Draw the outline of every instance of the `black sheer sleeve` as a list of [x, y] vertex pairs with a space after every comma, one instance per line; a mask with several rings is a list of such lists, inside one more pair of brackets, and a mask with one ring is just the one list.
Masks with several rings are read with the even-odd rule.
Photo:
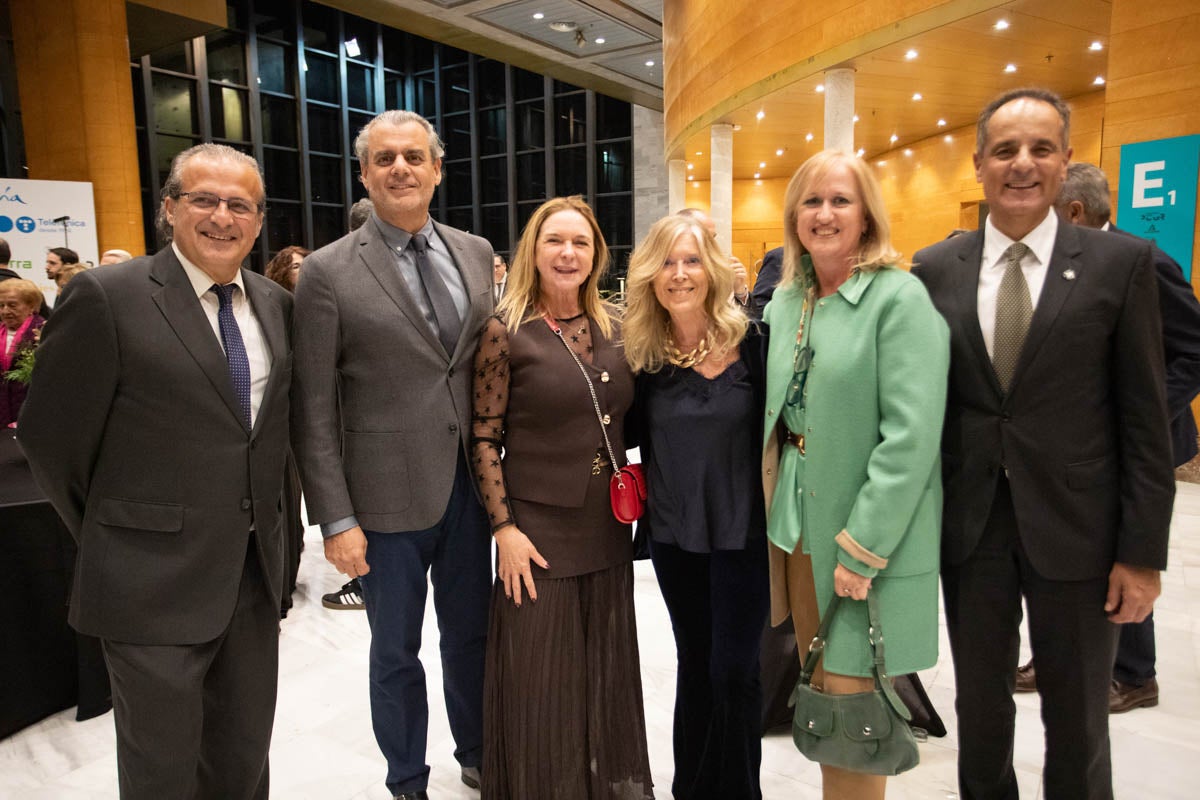
[[474, 363], [472, 429], [471, 439], [474, 472], [493, 532], [506, 525], [514, 522], [508, 500], [501, 458], [504, 442], [504, 421], [507, 410], [510, 381], [508, 337], [507, 328], [500, 318], [493, 316], [487, 322], [482, 332]]

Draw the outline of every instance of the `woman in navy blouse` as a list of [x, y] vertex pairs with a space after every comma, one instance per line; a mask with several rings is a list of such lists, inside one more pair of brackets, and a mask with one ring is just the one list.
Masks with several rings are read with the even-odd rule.
[[639, 535], [649, 540], [651, 557], [671, 620], [678, 653], [677, 691], [674, 718], [675, 798], [721, 798], [756, 800], [761, 797], [759, 781], [762, 691], [759, 675], [760, 640], [768, 612], [767, 550], [760, 470], [764, 377], [765, 329], [751, 326], [743, 312], [731, 302], [735, 273], [708, 231], [689, 217], [675, 216], [658, 221], [632, 256], [627, 281], [628, 305], [624, 328], [626, 358], [637, 376], [635, 406], [630, 422], [637, 436], [647, 474], [648, 500]]

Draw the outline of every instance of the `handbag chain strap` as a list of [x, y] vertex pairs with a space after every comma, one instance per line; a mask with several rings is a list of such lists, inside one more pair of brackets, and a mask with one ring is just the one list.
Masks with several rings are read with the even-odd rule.
[[[873, 660], [872, 670], [877, 690], [881, 690], [895, 711], [905, 720], [911, 720], [911, 713], [897, 694], [886, 672], [884, 641], [880, 620], [877, 596], [874, 588], [869, 588], [867, 596], [868, 622], [868, 640], [872, 650]], [[811, 642], [801, 669], [799, 683], [810, 686], [812, 675], [823, 653], [833, 618], [843, 599], [840, 595], [835, 594], [830, 600], [822, 617], [818, 631]]]
[[576, 363], [587, 385], [597, 419], [599, 423], [605, 446], [610, 459], [610, 464], [618, 480], [618, 484], [621, 489], [625, 489], [623, 473], [619, 467], [611, 444], [593, 383], [577, 353], [566, 342], [560, 327], [548, 314], [544, 314], [543, 318], [547, 325], [563, 345]]

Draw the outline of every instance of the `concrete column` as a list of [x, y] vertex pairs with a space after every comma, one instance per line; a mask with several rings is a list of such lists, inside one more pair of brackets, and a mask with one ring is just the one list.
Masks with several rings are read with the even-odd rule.
[[716, 238], [727, 248], [732, 239], [733, 127], [729, 124], [716, 124], [711, 127], [710, 164], [710, 205], [709, 214], [716, 224]]
[[10, 7], [28, 173], [30, 179], [89, 181], [93, 183], [97, 224], [97, 237], [99, 249], [122, 248], [136, 255], [145, 253], [139, 168], [128, 49], [125, 0], [12, 0]]
[[672, 212], [669, 201], [670, 185], [665, 156], [663, 116], [661, 112], [639, 106], [633, 105], [634, 211], [634, 241], [640, 243], [653, 223]]
[[671, 159], [668, 163], [668, 170], [669, 192], [667, 214], [673, 214], [687, 206], [686, 195], [687, 174], [686, 163], [685, 159]]
[[854, 70], [847, 68], [839, 68], [826, 71], [824, 78], [824, 100], [825, 104], [824, 125], [824, 148], [854, 151], [854, 124], [853, 120], [855, 104], [854, 91]]

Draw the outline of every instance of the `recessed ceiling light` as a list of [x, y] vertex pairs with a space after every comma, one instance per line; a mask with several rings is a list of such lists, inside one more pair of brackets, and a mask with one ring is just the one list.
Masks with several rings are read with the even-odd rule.
[[823, 84], [818, 84], [815, 88], [816, 93], [821, 93], [825, 91], [825, 88]]
[[853, 118], [853, 122], [855, 123], [859, 122], [859, 117], [858, 115], [854, 115]]
[[1004, 72], [1009, 73], [1013, 73], [1017, 71], [1017, 68], [1015, 64], [1009, 63], [1004, 68]]
[[756, 180], [756, 185], [760, 186], [762, 185], [762, 181], [760, 180]]
[[759, 164], [759, 168], [764, 170], [767, 165], [766, 162], [760, 162]]
[[1095, 85], [1104, 85], [1106, 81], [1103, 76], [1097, 76], [1092, 83]]
[[945, 119], [940, 117], [937, 121], [937, 126], [939, 127], [943, 127], [947, 124]]
[[753, 176], [755, 179], [759, 179], [761, 176], [762, 175], [758, 172], [755, 172]]
[[694, 168], [694, 164], [690, 162], [688, 163], [687, 164], [687, 170], [693, 170]]
[[923, 99], [923, 95], [921, 93], [917, 92], [912, 95], [912, 100], [915, 101], [920, 101]]
[[882, 167], [886, 166], [886, 160], [880, 160], [876, 163], [878, 167]]
[[597, 37], [594, 41], [596, 42], [594, 43], [601, 45], [606, 43], [606, 39], [603, 37]]
[[1089, 45], [1089, 50], [1094, 51], [1099, 51], [1103, 49], [1103, 44], [1099, 41], [1094, 41]]
[[893, 133], [890, 137], [889, 142], [894, 144], [898, 139], [898, 135], [894, 134]]
[[578, 29], [578, 24], [572, 21], [554, 21], [548, 24], [549, 28], [557, 32], [564, 33], [572, 32]]
[[532, 15], [533, 19], [537, 20], [541, 20], [544, 19], [545, 14], [541, 12], [537, 12]]
[[903, 152], [903, 154], [907, 157], [911, 157], [913, 153], [914, 152], [910, 149], [906, 148]]
[[644, 63], [646, 67], [654, 67], [656, 63], [652, 60], [648, 60]]
[[756, 114], [756, 119], [761, 121], [765, 116], [765, 112], [763, 110], [759, 110]]
[[944, 141], [948, 143], [953, 141], [953, 136], [948, 134], [944, 136]]
[[905, 54], [905, 60], [911, 60], [916, 59], [918, 55], [918, 51], [914, 49], [909, 49]]
[[697, 151], [696, 150], [695, 155], [699, 156], [703, 155], [703, 151]]
[[857, 156], [861, 158], [865, 153], [865, 149], [863, 148], [859, 148], [856, 153]]
[[995, 30], [1005, 30], [1009, 28], [1009, 22], [1004, 19], [999, 19], [994, 25]]
[[810, 142], [813, 141], [814, 137], [813, 133], [809, 132], [810, 133], [807, 133], [805, 138], [806, 142]]
[[785, 153], [784, 149], [777, 149], [775, 152], [776, 156], [781, 156]]

